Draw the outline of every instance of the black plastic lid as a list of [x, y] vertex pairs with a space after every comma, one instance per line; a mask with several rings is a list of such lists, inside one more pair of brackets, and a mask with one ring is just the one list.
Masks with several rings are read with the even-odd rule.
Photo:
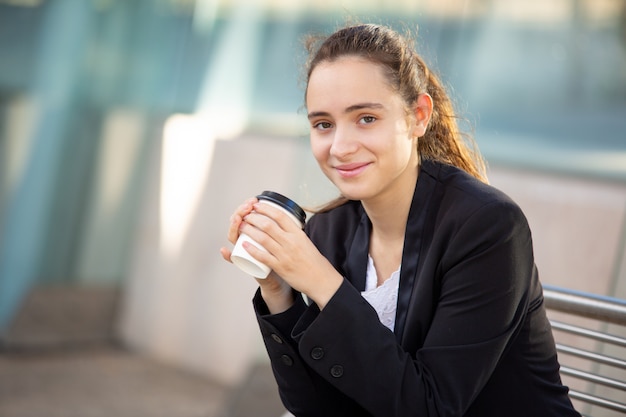
[[278, 193], [270, 191], [264, 191], [263, 193], [257, 196], [258, 199], [262, 199], [270, 201], [286, 209], [292, 213], [296, 217], [304, 224], [306, 219], [306, 214], [304, 210], [296, 203], [290, 199]]

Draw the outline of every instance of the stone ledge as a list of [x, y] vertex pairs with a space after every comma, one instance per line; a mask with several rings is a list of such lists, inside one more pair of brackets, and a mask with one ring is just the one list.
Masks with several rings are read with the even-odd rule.
[[76, 347], [96, 344], [111, 343], [115, 341], [114, 329], [120, 291], [116, 288], [100, 288], [73, 286], [37, 286], [26, 297], [9, 328], [2, 338], [2, 349], [7, 350], [29, 350]]

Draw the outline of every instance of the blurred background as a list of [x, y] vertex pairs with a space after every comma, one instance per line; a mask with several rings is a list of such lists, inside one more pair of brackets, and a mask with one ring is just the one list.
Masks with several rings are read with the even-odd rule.
[[[280, 410], [250, 303], [256, 283], [220, 258], [219, 247], [228, 244], [225, 236], [230, 213], [242, 200], [268, 189], [287, 194], [305, 206], [316, 206], [336, 195], [309, 155], [306, 118], [302, 112], [304, 51], [301, 40], [307, 33], [328, 33], [347, 21], [377, 22], [417, 33], [418, 50], [449, 85], [458, 109], [488, 161], [491, 182], [514, 198], [527, 214], [533, 233], [537, 262], [543, 282], [593, 293], [626, 297], [626, 0], [366, 0], [318, 1], [259, 0], [0, 0], [0, 414], [26, 416], [25, 406], [38, 407], [32, 415], [167, 415], [172, 416], [263, 415], [258, 406], [265, 402], [271, 416]], [[244, 414], [240, 387], [256, 392], [257, 410]], [[77, 398], [90, 398], [91, 414], [84, 413]], [[50, 402], [46, 394], [75, 398]]]

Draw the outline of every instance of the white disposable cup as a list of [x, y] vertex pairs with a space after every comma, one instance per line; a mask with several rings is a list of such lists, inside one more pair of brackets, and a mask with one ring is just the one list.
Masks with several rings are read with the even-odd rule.
[[[243, 242], [248, 242], [260, 249], [266, 251], [262, 246], [247, 235], [242, 233], [239, 237], [233, 249], [231, 256], [231, 261], [244, 272], [254, 277], [263, 279], [266, 278], [271, 270], [268, 266], [262, 263], [250, 255], [243, 246]], [[299, 227], [303, 227], [305, 223], [306, 217], [304, 210], [291, 200], [281, 194], [269, 191], [265, 191], [257, 197], [260, 203], [267, 204], [283, 210]]]

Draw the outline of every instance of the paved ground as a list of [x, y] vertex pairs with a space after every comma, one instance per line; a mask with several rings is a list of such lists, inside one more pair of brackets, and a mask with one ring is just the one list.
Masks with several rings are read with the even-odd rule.
[[242, 386], [232, 390], [202, 376], [190, 374], [114, 347], [103, 345], [85, 349], [30, 352], [0, 352], [0, 416], [5, 417], [226, 417], [279, 417], [282, 413], [271, 372], [266, 364], [251, 369], [249, 377]]
[[118, 291], [114, 289], [71, 287], [46, 287], [34, 289], [26, 299], [8, 331], [0, 341], [0, 417], [280, 417], [283, 412], [269, 364], [263, 363], [253, 367], [241, 385], [234, 388], [224, 386], [205, 376], [192, 374], [121, 348], [114, 335], [115, 312], [118, 301]]

